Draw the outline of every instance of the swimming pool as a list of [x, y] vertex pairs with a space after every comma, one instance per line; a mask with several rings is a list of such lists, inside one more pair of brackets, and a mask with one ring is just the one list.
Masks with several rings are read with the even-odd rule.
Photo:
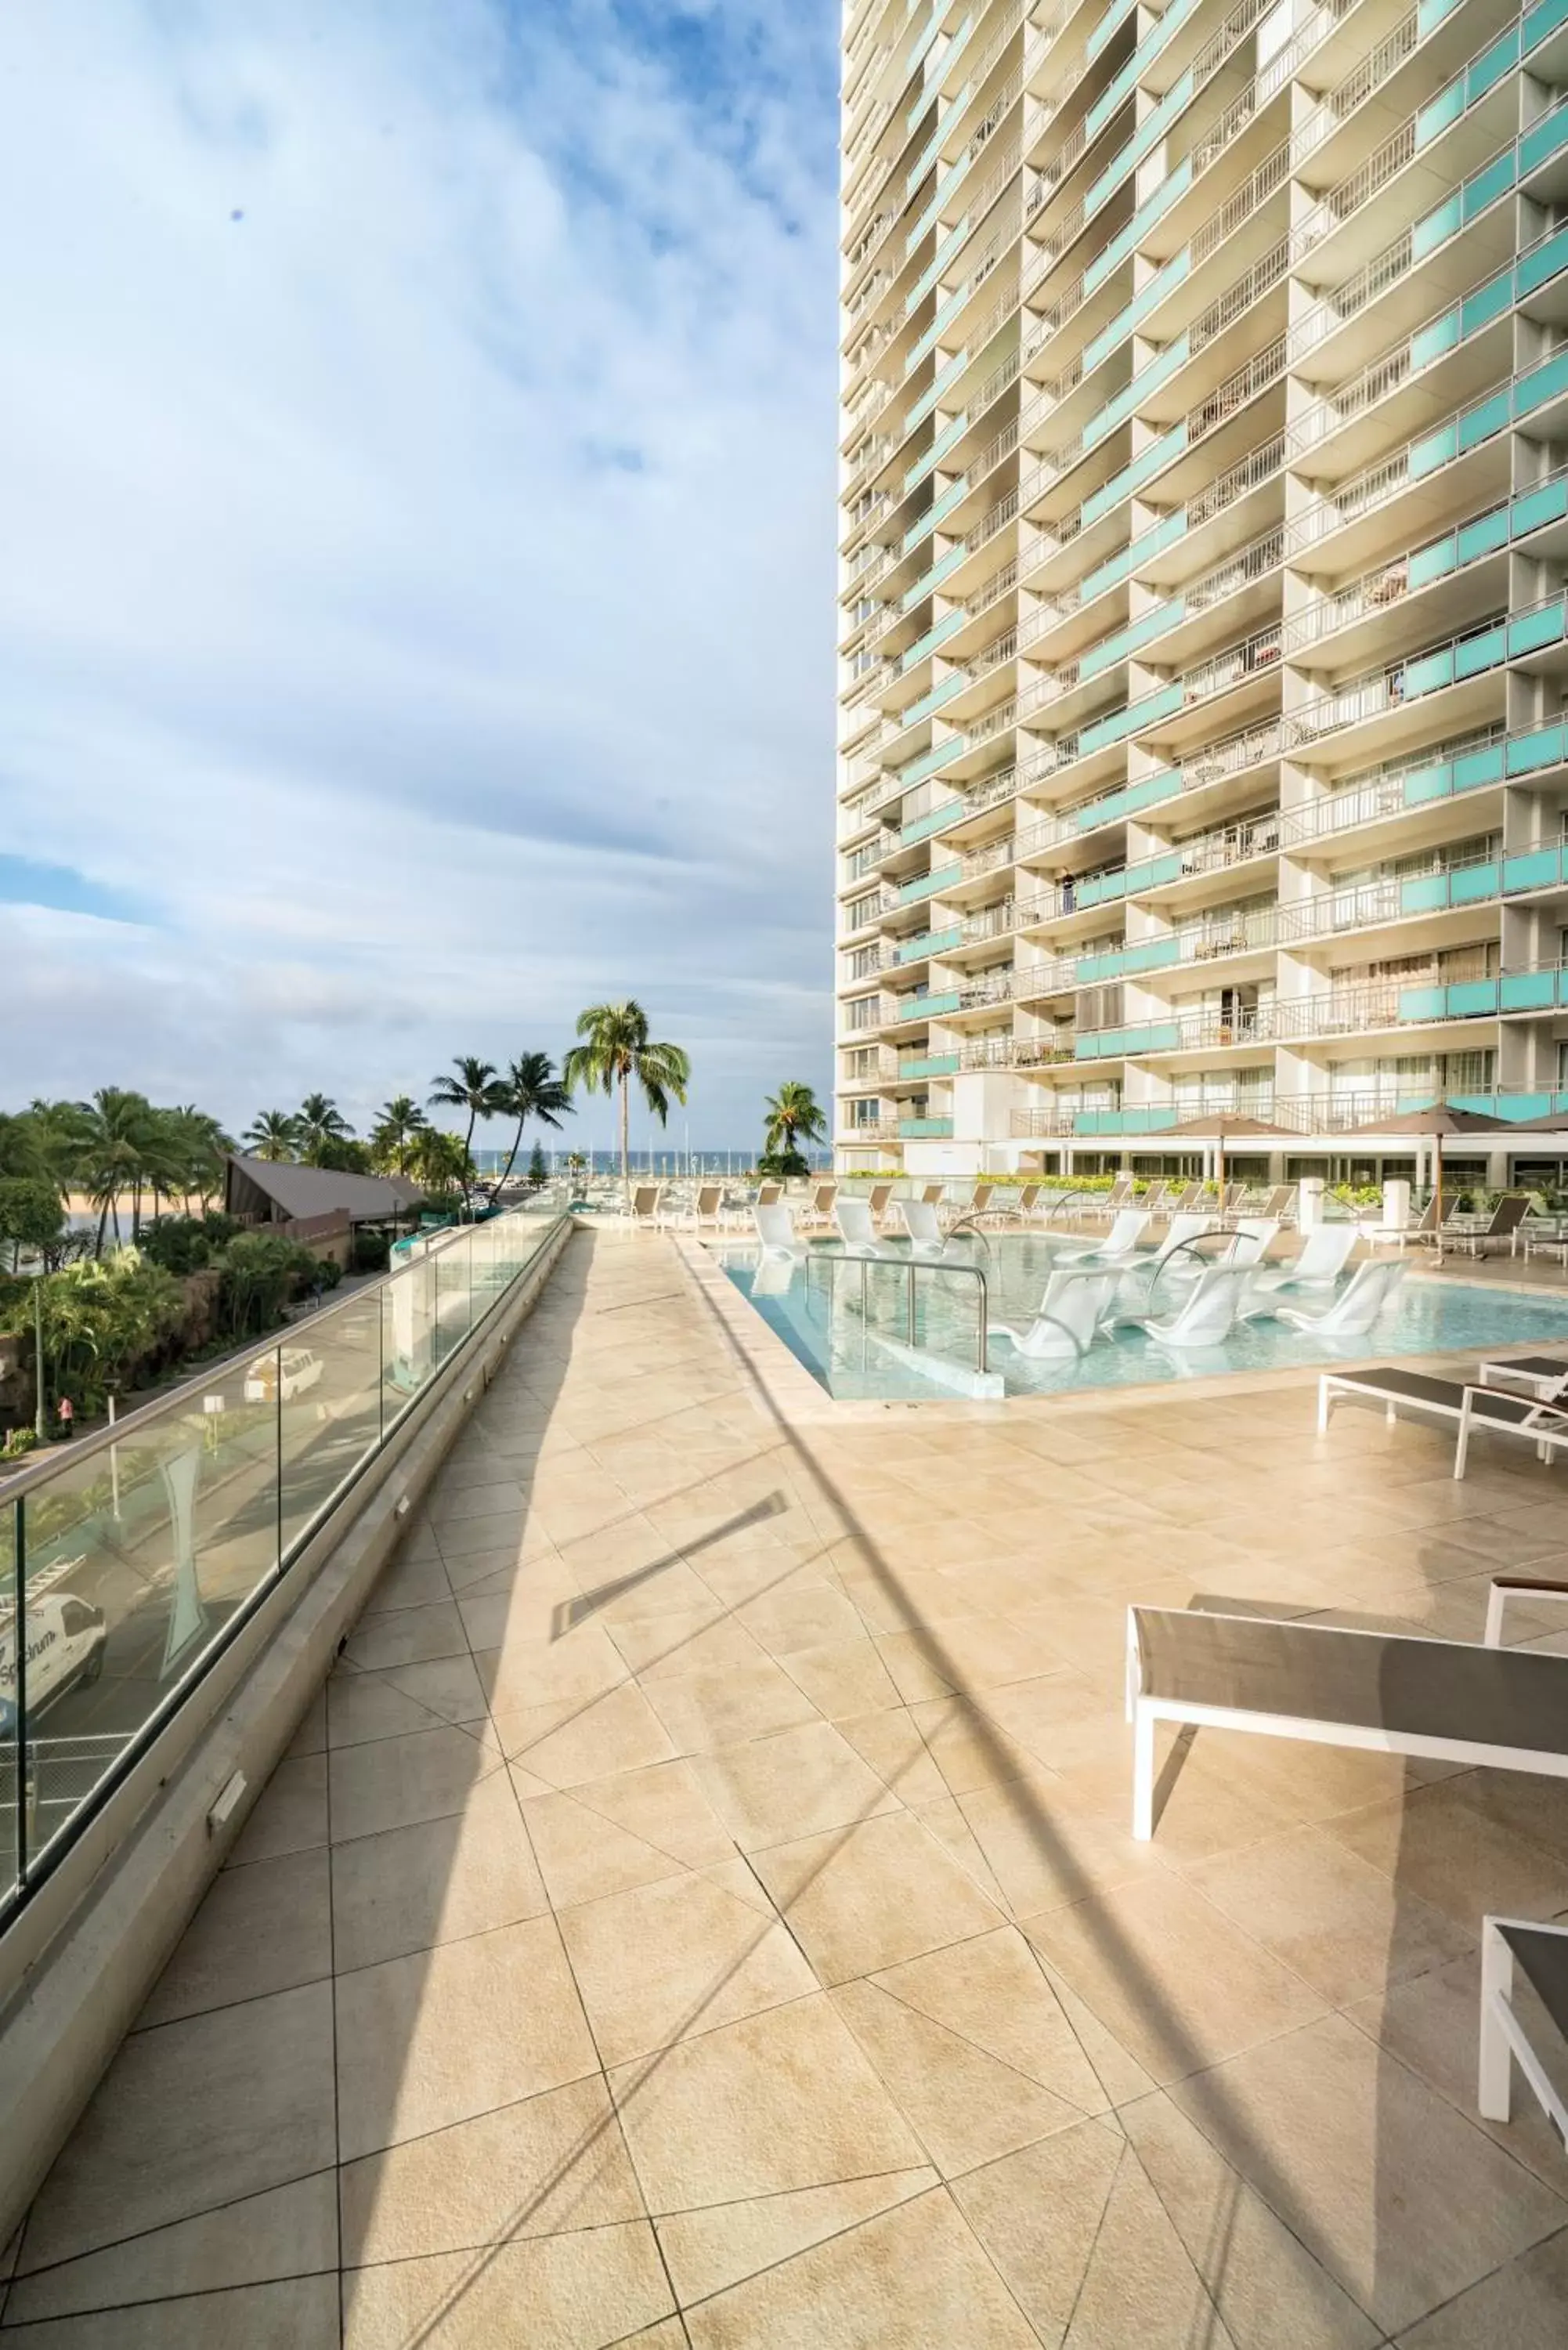
[[[976, 1280], [916, 1278], [914, 1348], [908, 1347], [908, 1257], [852, 1263], [831, 1243], [795, 1261], [763, 1257], [754, 1244], [719, 1244], [712, 1252], [727, 1275], [794, 1355], [831, 1394], [841, 1399], [929, 1400], [954, 1394], [984, 1397], [1073, 1392], [1485, 1347], [1568, 1346], [1568, 1301], [1524, 1296], [1485, 1284], [1410, 1274], [1394, 1305], [1364, 1339], [1328, 1339], [1271, 1319], [1238, 1324], [1222, 1347], [1175, 1352], [1132, 1330], [1100, 1336], [1082, 1358], [1026, 1358], [1003, 1342], [992, 1342], [985, 1373], [978, 1368]], [[984, 1272], [989, 1320], [1027, 1325], [1038, 1306], [1051, 1266], [1052, 1248], [1041, 1237], [1002, 1233], [954, 1245], [947, 1261]], [[1329, 1301], [1327, 1291], [1304, 1294], [1298, 1302], [1314, 1308]]]

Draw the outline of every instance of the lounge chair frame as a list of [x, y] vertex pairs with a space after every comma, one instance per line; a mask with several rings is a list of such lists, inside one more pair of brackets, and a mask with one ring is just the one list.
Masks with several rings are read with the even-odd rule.
[[[1495, 1767], [1568, 1779], [1568, 1752], [1508, 1746], [1243, 1707], [1157, 1696], [1142, 1690], [1142, 1657], [1137, 1636], [1137, 1615], [1180, 1614], [1171, 1610], [1139, 1610], [1136, 1605], [1127, 1609], [1127, 1716], [1134, 1731], [1133, 1837], [1143, 1842], [1153, 1838], [1156, 1779], [1155, 1726], [1160, 1722], [1243, 1731], [1262, 1735], [1353, 1749], [1409, 1755], [1479, 1767]], [[1509, 1576], [1493, 1578], [1482, 1649], [1500, 1649], [1506, 1599], [1522, 1595], [1568, 1599], [1568, 1586]], [[1292, 1628], [1327, 1641], [1406, 1638], [1354, 1627], [1297, 1623]], [[1457, 1644], [1407, 1635], [1410, 1648], [1433, 1647], [1451, 1652]], [[1254, 1623], [1256, 1618], [1205, 1610], [1203, 1619]]]
[[1516, 1955], [1508, 1938], [1511, 1933], [1545, 1939], [1568, 1939], [1568, 1925], [1488, 1915], [1483, 1918], [1482, 1930], [1478, 2096], [1479, 2110], [1484, 2118], [1506, 2124], [1511, 2117], [1512, 2066], [1515, 2063], [1568, 2150], [1568, 2105], [1541, 2062], [1511, 2004]]
[[1377, 1371], [1320, 1373], [1317, 1433], [1326, 1435], [1335, 1400], [1346, 1399], [1383, 1405], [1386, 1425], [1395, 1425], [1403, 1409], [1413, 1417], [1453, 1422], [1458, 1432], [1452, 1477], [1458, 1482], [1465, 1477], [1470, 1439], [1476, 1432], [1521, 1438], [1534, 1443], [1539, 1461], [1548, 1464], [1557, 1451], [1568, 1450], [1568, 1409], [1555, 1401], [1537, 1400], [1476, 1382], [1451, 1381], [1422, 1374], [1408, 1374], [1445, 1391], [1440, 1397], [1404, 1391], [1393, 1385], [1376, 1386]]

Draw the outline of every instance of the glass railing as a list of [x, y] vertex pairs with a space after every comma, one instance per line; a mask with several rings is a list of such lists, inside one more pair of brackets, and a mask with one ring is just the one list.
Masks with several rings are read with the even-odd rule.
[[334, 1306], [214, 1364], [176, 1392], [60, 1451], [34, 1459], [0, 1486], [0, 1918], [32, 1892], [296, 1561], [318, 1528], [383, 1450], [443, 1367], [539, 1256], [559, 1220], [516, 1212], [415, 1242], [411, 1262]]

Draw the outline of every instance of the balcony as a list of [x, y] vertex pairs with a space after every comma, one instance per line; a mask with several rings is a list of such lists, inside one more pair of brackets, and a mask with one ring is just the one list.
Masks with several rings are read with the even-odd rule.
[[938, 1139], [951, 1139], [955, 1123], [950, 1115], [901, 1119], [898, 1123], [898, 1137], [903, 1140]]

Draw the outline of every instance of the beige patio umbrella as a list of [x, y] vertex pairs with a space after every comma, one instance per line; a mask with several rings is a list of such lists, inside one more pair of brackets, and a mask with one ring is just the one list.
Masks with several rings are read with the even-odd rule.
[[1214, 1143], [1216, 1149], [1216, 1174], [1220, 1204], [1223, 1206], [1225, 1185], [1225, 1150], [1227, 1140], [1275, 1139], [1299, 1141], [1301, 1138], [1289, 1129], [1243, 1113], [1220, 1111], [1191, 1118], [1166, 1130], [1161, 1139], [1190, 1139]]
[[1355, 1134], [1426, 1138], [1433, 1143], [1433, 1169], [1436, 1208], [1433, 1225], [1439, 1234], [1438, 1244], [1440, 1253], [1440, 1230], [1444, 1215], [1442, 1145], [1445, 1139], [1489, 1135], [1515, 1130], [1508, 1121], [1488, 1114], [1462, 1110], [1439, 1100], [1421, 1109], [1376, 1117], [1353, 1130]]

